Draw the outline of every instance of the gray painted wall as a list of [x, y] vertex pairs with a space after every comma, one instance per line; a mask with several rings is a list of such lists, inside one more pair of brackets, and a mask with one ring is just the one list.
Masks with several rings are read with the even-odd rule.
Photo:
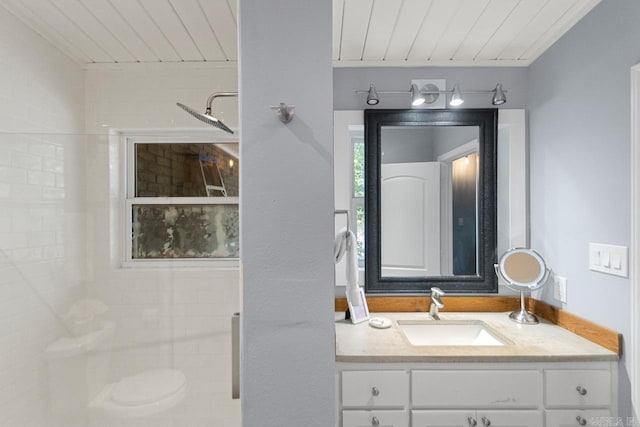
[[[239, 0], [240, 67], [241, 191], [242, 320], [241, 393], [243, 425], [271, 427], [325, 427], [334, 425], [335, 417], [333, 283], [334, 279], [333, 238], [334, 224], [331, 35], [332, 10], [330, 1], [302, 0], [293, 3], [289, 0]], [[280, 122], [270, 106], [285, 102], [296, 106], [296, 117], [287, 125]]]
[[[462, 90], [493, 90], [497, 83], [502, 83], [507, 95], [508, 102], [501, 107], [514, 109], [526, 107], [527, 69], [506, 67], [468, 68], [445, 67], [437, 68], [334, 68], [334, 110], [352, 110], [368, 108], [388, 108], [393, 109], [410, 108], [410, 100], [409, 95], [380, 95], [380, 102], [376, 107], [366, 106], [366, 94], [355, 94], [354, 90], [368, 90], [370, 83], [374, 84], [378, 90], [409, 90], [412, 79], [447, 79], [447, 89], [452, 88], [454, 83], [458, 83]], [[463, 108], [492, 108], [490, 93], [479, 95], [464, 95], [465, 101]]]
[[383, 127], [381, 132], [382, 140], [382, 163], [428, 162], [437, 160], [434, 155], [433, 127]]
[[[531, 246], [539, 250], [555, 273], [568, 278], [568, 303], [565, 308], [573, 313], [621, 332], [628, 340], [630, 329], [630, 283], [628, 279], [593, 272], [588, 269], [588, 242], [595, 242], [629, 246], [630, 237], [630, 67], [640, 61], [640, 3], [636, 0], [605, 0], [529, 67], [528, 107], [529, 111], [531, 213]], [[621, 416], [630, 415], [630, 395], [626, 369], [631, 361], [621, 362]], [[543, 299], [557, 305], [550, 285], [543, 292]]]
[[426, 162], [437, 161], [438, 156], [446, 153], [466, 143], [479, 139], [478, 126], [421, 126], [419, 127], [382, 127], [382, 163]]

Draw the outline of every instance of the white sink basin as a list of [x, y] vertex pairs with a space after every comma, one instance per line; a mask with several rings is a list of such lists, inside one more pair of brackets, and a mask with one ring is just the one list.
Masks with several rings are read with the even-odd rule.
[[417, 346], [502, 346], [508, 344], [506, 340], [500, 337], [494, 332], [483, 321], [405, 321], [399, 320], [398, 324], [401, 330], [412, 345]]

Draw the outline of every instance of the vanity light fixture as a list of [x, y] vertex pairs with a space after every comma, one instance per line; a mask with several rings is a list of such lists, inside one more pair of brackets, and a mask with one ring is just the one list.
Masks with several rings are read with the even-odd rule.
[[412, 106], [419, 106], [425, 103], [426, 99], [424, 95], [418, 90], [418, 88], [416, 84], [412, 84], [411, 87], [410, 91], [411, 97], [411, 102]]
[[494, 89], [490, 90], [461, 90], [459, 84], [454, 84], [453, 90], [439, 90], [437, 86], [432, 84], [427, 84], [420, 88], [415, 84], [412, 84], [408, 91], [389, 90], [377, 91], [374, 84], [371, 82], [369, 90], [356, 90], [355, 93], [360, 94], [367, 94], [366, 101], [367, 105], [378, 105], [380, 101], [379, 94], [408, 94], [411, 98], [411, 105], [415, 107], [436, 102], [440, 94], [450, 95], [449, 105], [454, 106], [462, 105], [464, 102], [463, 94], [492, 94], [492, 105], [501, 105], [506, 103], [506, 91], [502, 89], [502, 84], [498, 83]]
[[455, 84], [452, 91], [451, 99], [449, 103], [452, 106], [459, 106], [463, 104], [464, 100], [460, 91], [459, 85]]
[[371, 84], [368, 93], [366, 101], [368, 105], [377, 105], [379, 102], [379, 97], [373, 84]]
[[494, 95], [492, 100], [492, 104], [495, 105], [501, 105], [505, 103], [506, 103], [506, 97], [501, 84], [497, 84], [495, 89], [494, 90]]

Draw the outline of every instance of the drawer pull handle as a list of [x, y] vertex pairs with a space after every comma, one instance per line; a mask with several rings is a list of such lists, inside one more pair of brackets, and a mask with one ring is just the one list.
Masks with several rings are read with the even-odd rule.
[[373, 386], [375, 387], [372, 387], [371, 392], [372, 396], [379, 396], [380, 392], [380, 391], [377, 387]]
[[585, 426], [587, 423], [586, 419], [580, 416], [577, 416], [576, 419], [579, 425], [581, 426]]
[[468, 417], [468, 425], [471, 427], [475, 427], [477, 424], [476, 420], [472, 417]]
[[587, 394], [587, 390], [583, 387], [581, 386], [577, 386], [576, 389], [579, 394], [583, 396]]
[[491, 423], [489, 419], [485, 417], [482, 417], [482, 420], [483, 426], [487, 427], [491, 425]]
[[371, 420], [371, 424], [373, 427], [377, 427], [381, 424], [380, 423], [378, 418], [374, 416]]

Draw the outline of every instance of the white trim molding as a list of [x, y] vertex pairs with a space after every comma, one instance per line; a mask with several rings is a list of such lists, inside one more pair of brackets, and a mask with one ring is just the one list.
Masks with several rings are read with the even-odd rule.
[[[504, 248], [498, 250], [505, 250], [516, 247], [528, 248], [530, 240], [529, 223], [529, 181], [527, 136], [526, 121], [526, 113], [524, 109], [499, 109], [498, 116], [498, 129], [508, 131], [508, 170], [506, 174], [508, 178], [508, 245]], [[498, 138], [498, 144], [507, 142]]]
[[630, 143], [631, 159], [631, 231], [630, 262], [631, 326], [631, 332], [629, 361], [633, 411], [640, 414], [640, 258], [639, 254], [640, 250], [640, 63], [631, 68], [631, 115], [630, 119], [631, 125], [631, 139]]

